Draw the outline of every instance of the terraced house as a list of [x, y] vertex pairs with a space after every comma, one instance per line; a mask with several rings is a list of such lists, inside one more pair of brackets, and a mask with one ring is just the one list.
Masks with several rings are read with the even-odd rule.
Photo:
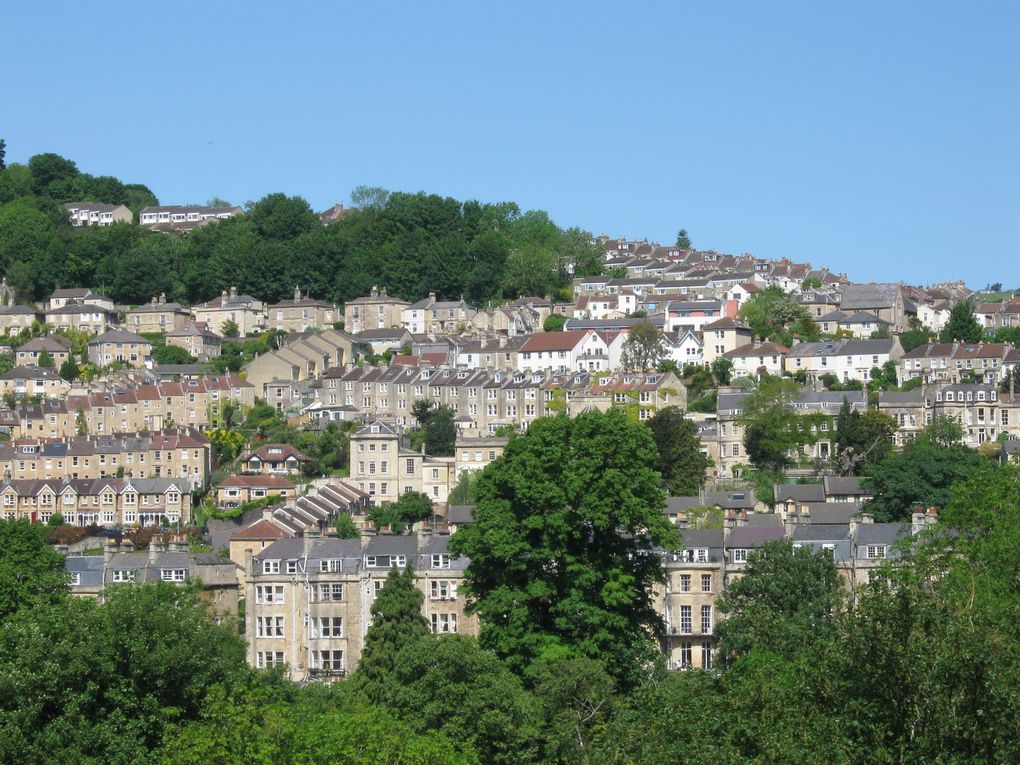
[[175, 425], [204, 430], [215, 420], [224, 402], [230, 401], [242, 406], [253, 406], [255, 399], [254, 388], [238, 376], [223, 375], [173, 382], [142, 385], [86, 395], [69, 395], [59, 400], [45, 401], [39, 404], [21, 404], [15, 409], [18, 423], [13, 432], [14, 437], [64, 438], [80, 435], [83, 428], [87, 434], [103, 435], [163, 430]]
[[0, 445], [0, 469], [5, 479], [60, 479], [65, 477], [87, 479], [114, 477], [170, 477], [184, 480], [190, 492], [208, 486], [212, 444], [197, 431], [181, 429], [145, 434], [123, 434], [115, 436], [87, 436], [59, 439], [20, 438]]
[[45, 523], [55, 514], [61, 515], [67, 523], [80, 526], [97, 525], [109, 527], [187, 524], [191, 522], [191, 484], [186, 480], [167, 478], [121, 478], [75, 479], [65, 477], [49, 479], [21, 479], [7, 480], [0, 484], [0, 515], [4, 520], [23, 519]]

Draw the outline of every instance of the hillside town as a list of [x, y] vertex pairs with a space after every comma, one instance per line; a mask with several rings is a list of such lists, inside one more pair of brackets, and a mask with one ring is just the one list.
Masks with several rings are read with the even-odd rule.
[[[412, 569], [430, 631], [478, 635], [479, 619], [464, 593], [469, 558], [450, 552], [450, 539], [475, 522], [472, 488], [476, 478], [539, 419], [620, 410], [632, 422], [652, 424], [659, 413], [678, 411], [690, 424], [703, 467], [687, 482], [695, 491], [669, 496], [661, 512], [682, 535], [682, 548], [657, 550], [666, 574], [652, 597], [664, 630], [659, 645], [670, 669], [711, 669], [717, 660], [718, 600], [763, 544], [781, 540], [831, 556], [847, 593], [865, 588], [876, 570], [937, 519], [940, 507], [917, 505], [895, 517], [873, 510], [873, 493], [859, 468], [876, 444], [848, 448], [841, 417], [879, 416], [888, 424], [882, 448], [902, 449], [935, 423], [956, 422], [961, 446], [990, 451], [1003, 463], [1020, 461], [1019, 295], [985, 299], [958, 281], [928, 286], [864, 283], [813, 265], [598, 236], [601, 275], [573, 277], [570, 303], [539, 295], [479, 305], [433, 292], [414, 302], [392, 296], [384, 283], [340, 306], [293, 287], [293, 297], [275, 302], [228, 288], [214, 299], [187, 306], [159, 294], [139, 305], [116, 304], [98, 287], [57, 288], [40, 304], [17, 304], [5, 281], [0, 323], [10, 367], [1, 376], [2, 518], [77, 528], [60, 543], [73, 595], [101, 599], [111, 584], [196, 581], [219, 620], [242, 616], [248, 663], [257, 668], [283, 666], [292, 680], [336, 679], [357, 670], [374, 603], [391, 569]], [[769, 471], [748, 436], [763, 392], [778, 382], [787, 386], [772, 405], [809, 424]], [[237, 207], [160, 207], [142, 208], [138, 225], [175, 237], [244, 212]], [[73, 227], [135, 225], [127, 207], [84, 202], [63, 204]], [[426, 508], [406, 524], [386, 509], [420, 497]], [[344, 216], [340, 205], [319, 215], [325, 226]], [[323, 444], [323, 454], [304, 454], [305, 444]], [[220, 365], [229, 349], [239, 363]]]

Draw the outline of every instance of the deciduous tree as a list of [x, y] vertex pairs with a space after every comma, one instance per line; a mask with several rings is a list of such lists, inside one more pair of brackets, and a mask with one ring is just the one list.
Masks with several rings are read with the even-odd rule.
[[678, 534], [662, 513], [664, 498], [654, 466], [655, 450], [651, 432], [619, 411], [585, 413], [574, 419], [561, 416], [538, 419], [524, 435], [511, 439], [501, 459], [486, 467], [478, 483], [475, 523], [458, 531], [451, 541], [451, 552], [471, 559], [466, 575], [471, 607], [481, 618], [481, 644], [506, 659], [519, 673], [540, 656], [566, 652], [599, 660], [624, 684], [638, 681], [654, 651], [653, 638], [662, 626], [652, 604], [652, 587], [662, 576], [662, 564], [654, 549], [679, 545]]

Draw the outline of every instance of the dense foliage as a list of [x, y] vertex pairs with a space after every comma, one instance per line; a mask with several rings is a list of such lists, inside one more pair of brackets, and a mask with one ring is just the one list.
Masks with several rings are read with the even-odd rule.
[[397, 297], [415, 301], [434, 291], [441, 300], [463, 297], [477, 304], [504, 297], [569, 293], [570, 277], [600, 274], [603, 258], [588, 234], [576, 229], [561, 229], [542, 211], [523, 212], [513, 203], [484, 204], [419, 193], [359, 194], [362, 205], [325, 227], [305, 200], [276, 193], [255, 202], [244, 215], [204, 226], [183, 237], [156, 234], [130, 224], [72, 230], [58, 203], [83, 200], [127, 204], [134, 212], [157, 201], [146, 187], [80, 173], [72, 162], [54, 154], [42, 154], [0, 170], [0, 270], [23, 299], [41, 299], [57, 285], [103, 287], [116, 302], [136, 305], [164, 292], [169, 298], [199, 303], [231, 287], [273, 302], [289, 297], [295, 284], [317, 298], [342, 302], [368, 293], [375, 284]]
[[655, 467], [662, 477], [663, 488], [672, 496], [690, 496], [698, 494], [705, 482], [705, 471], [712, 461], [703, 454], [697, 424], [684, 416], [683, 411], [676, 407], [666, 407], [659, 410], [646, 421], [655, 441], [658, 457]]
[[661, 478], [654, 468], [656, 450], [650, 430], [615, 409], [606, 413], [590, 412], [571, 419], [564, 415], [536, 420], [524, 435], [511, 439], [503, 455], [485, 470], [478, 484], [474, 523], [462, 529], [451, 539], [451, 551], [469, 557], [468, 588], [482, 622], [481, 642], [520, 672], [544, 656], [578, 655], [598, 660], [623, 684], [635, 683], [655, 651], [651, 638], [661, 630], [661, 622], [652, 605], [652, 587], [662, 576], [662, 564], [654, 548], [674, 548], [680, 540], [662, 511], [665, 496], [659, 487]]

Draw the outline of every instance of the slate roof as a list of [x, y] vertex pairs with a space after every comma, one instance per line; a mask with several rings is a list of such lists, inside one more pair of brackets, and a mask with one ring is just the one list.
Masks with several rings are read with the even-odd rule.
[[760, 547], [766, 542], [785, 538], [785, 527], [744, 526], [732, 529], [726, 542], [726, 548], [753, 548]]
[[897, 284], [883, 284], [872, 283], [868, 284], [848, 284], [843, 287], [840, 305], [841, 310], [861, 310], [881, 308], [892, 308], [895, 303], [898, 288]]

